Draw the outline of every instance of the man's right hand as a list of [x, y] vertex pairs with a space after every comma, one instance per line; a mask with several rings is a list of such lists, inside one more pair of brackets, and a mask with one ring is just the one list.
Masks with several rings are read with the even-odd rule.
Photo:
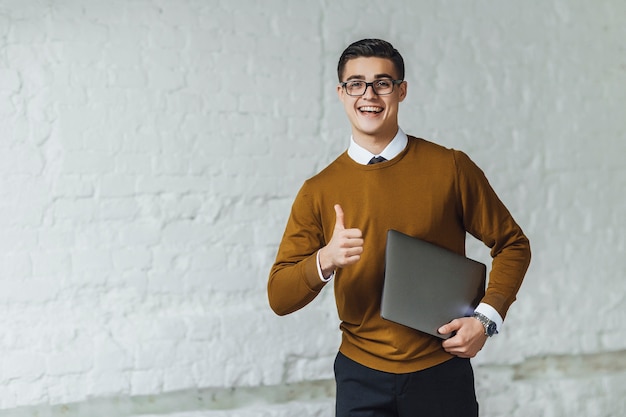
[[356, 228], [346, 229], [344, 223], [344, 214], [341, 206], [337, 203], [334, 207], [336, 215], [336, 222], [332, 237], [329, 243], [319, 251], [320, 266], [323, 274], [326, 277], [330, 276], [336, 268], [343, 268], [359, 261], [363, 252], [363, 240], [361, 230]]

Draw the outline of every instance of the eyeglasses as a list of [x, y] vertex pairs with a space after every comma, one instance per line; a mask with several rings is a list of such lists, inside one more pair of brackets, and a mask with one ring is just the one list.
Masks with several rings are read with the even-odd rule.
[[386, 78], [380, 79], [371, 82], [366, 82], [362, 80], [352, 80], [340, 83], [340, 84], [345, 90], [348, 95], [353, 96], [361, 96], [365, 94], [368, 86], [371, 86], [375, 94], [380, 95], [387, 95], [393, 92], [395, 85], [401, 84], [404, 80], [394, 80]]

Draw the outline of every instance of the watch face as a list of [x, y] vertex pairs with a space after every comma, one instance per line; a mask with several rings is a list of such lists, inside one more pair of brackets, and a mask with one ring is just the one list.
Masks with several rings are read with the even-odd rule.
[[492, 322], [488, 325], [487, 332], [489, 336], [492, 336], [496, 331], [496, 324], [493, 322]]

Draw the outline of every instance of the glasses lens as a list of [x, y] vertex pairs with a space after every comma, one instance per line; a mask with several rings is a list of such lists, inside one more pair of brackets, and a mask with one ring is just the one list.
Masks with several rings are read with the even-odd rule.
[[379, 95], [383, 95], [390, 94], [393, 90], [394, 85], [391, 79], [380, 79], [382, 80], [378, 80], [374, 81], [373, 85], [375, 92]]
[[349, 95], [354, 95], [359, 96], [364, 94], [366, 87], [366, 83], [363, 81], [350, 81], [345, 84], [345, 86], [346, 90]]

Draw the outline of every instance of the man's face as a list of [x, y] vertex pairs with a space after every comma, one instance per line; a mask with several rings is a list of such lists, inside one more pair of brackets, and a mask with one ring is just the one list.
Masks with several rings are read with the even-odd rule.
[[[395, 86], [393, 92], [387, 95], [377, 95], [372, 87], [368, 86], [363, 96], [350, 96], [340, 84], [337, 88], [337, 92], [352, 126], [352, 133], [355, 141], [379, 141], [391, 140], [397, 132], [398, 126], [398, 111], [399, 103], [405, 99], [407, 84], [403, 83]], [[371, 57], [359, 57], [346, 62], [342, 78], [342, 82], [354, 80], [361, 80], [367, 82], [372, 82], [383, 78], [395, 80], [398, 75], [391, 60], [383, 58]]]

